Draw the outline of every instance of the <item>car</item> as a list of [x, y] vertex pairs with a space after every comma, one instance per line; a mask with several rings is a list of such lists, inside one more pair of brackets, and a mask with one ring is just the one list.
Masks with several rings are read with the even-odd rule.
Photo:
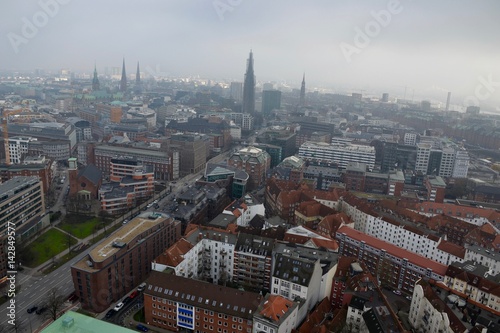
[[44, 313], [47, 309], [48, 308], [44, 306], [39, 308], [34, 312], [38, 315], [40, 315]]
[[117, 312], [119, 311], [123, 308], [124, 304], [123, 302], [118, 302], [120, 303], [117, 303], [113, 310], [115, 310]]
[[399, 290], [393, 290], [393, 293], [397, 295], [402, 295], [401, 291]]
[[406, 296], [405, 298], [410, 301], [412, 300], [412, 296]]
[[125, 297], [122, 301], [122, 303], [126, 304], [125, 305], [131, 302], [132, 300], [133, 299], [129, 297]]
[[123, 224], [127, 224], [129, 221], [130, 220], [126, 219], [123, 221]]
[[142, 283], [138, 286], [137, 290], [138, 292], [142, 292], [146, 287], [146, 283]]
[[105, 318], [107, 318], [108, 319], [112, 317], [116, 312], [114, 309], [111, 309], [106, 313]]
[[141, 324], [139, 324], [136, 326], [136, 330], [137, 329], [143, 332], [147, 332], [150, 330], [147, 327]]
[[136, 290], [132, 292], [129, 296], [129, 298], [133, 299], [137, 297], [139, 294], [140, 293]]
[[38, 308], [38, 306], [35, 305], [31, 306], [31, 307], [27, 309], [27, 313], [31, 313], [35, 312]]

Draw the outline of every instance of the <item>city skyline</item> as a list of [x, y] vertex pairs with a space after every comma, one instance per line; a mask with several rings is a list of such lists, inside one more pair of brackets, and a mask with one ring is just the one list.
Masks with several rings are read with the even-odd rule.
[[144, 76], [198, 76], [207, 78], [243, 81], [245, 61], [251, 48], [254, 53], [257, 82], [287, 82], [299, 89], [302, 72], [307, 72], [308, 88], [323, 87], [340, 92], [389, 92], [391, 97], [440, 100], [445, 104], [448, 91], [452, 92], [452, 105], [463, 105], [470, 96], [477, 97], [483, 110], [487, 104], [494, 109], [500, 103], [500, 75], [495, 57], [500, 47], [492, 42], [500, 26], [494, 16], [500, 5], [492, 0], [475, 3], [464, 2], [419, 3], [400, 1], [363, 1], [355, 4], [320, 1], [313, 4], [294, 1], [285, 5], [260, 1], [254, 2], [201, 1], [160, 3], [149, 1], [138, 3], [133, 2], [85, 3], [57, 0], [46, 0], [24, 4], [8, 3], [1, 19], [4, 23], [0, 54], [3, 61], [0, 69], [69, 69], [73, 71], [92, 73], [95, 62], [100, 75], [105, 67], [118, 67], [123, 56], [132, 63], [140, 61]]

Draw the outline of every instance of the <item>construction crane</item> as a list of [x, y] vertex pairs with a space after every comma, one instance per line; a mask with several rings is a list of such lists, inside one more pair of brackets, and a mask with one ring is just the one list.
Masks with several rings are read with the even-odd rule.
[[9, 117], [12, 115], [18, 114], [23, 112], [27, 110], [26, 108], [22, 108], [20, 109], [8, 110], [4, 110], [2, 116], [2, 132], [4, 141], [5, 153], [5, 163], [7, 166], [11, 165], [10, 154], [9, 145], [8, 124]]

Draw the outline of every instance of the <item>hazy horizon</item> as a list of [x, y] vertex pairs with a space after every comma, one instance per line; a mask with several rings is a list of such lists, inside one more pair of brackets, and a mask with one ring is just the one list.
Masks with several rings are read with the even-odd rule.
[[[69, 69], [73, 71], [91, 73], [95, 63], [101, 75], [106, 67], [121, 67], [122, 57], [126, 60], [128, 74], [135, 74], [137, 61], [141, 63], [141, 72], [152, 75], [159, 74], [182, 77], [197, 76], [205, 78], [242, 80], [249, 51], [253, 49], [257, 81], [285, 82], [297, 88], [305, 71], [308, 89], [319, 87], [341, 91], [364, 92], [389, 92], [402, 98], [406, 87], [406, 97], [437, 99], [445, 103], [447, 91], [452, 91], [452, 104], [464, 104], [466, 99], [494, 108], [500, 106], [500, 68], [498, 58], [500, 45], [495, 42], [500, 23], [496, 18], [500, 10], [500, 2], [492, 0], [479, 2], [446, 0], [438, 3], [429, 1], [325, 1], [246, 1], [242, 0], [186, 1], [99, 1], [42, 0], [17, 2], [10, 1], [2, 6], [2, 38], [0, 44], [0, 68], [25, 70], [38, 68], [49, 70]], [[25, 28], [31, 24], [36, 31]]]

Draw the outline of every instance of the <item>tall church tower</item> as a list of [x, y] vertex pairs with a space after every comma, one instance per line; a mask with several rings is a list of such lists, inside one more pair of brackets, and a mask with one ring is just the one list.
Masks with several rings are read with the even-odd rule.
[[300, 105], [303, 106], [305, 105], [305, 72], [303, 75], [303, 79], [301, 84], [300, 97]]
[[253, 54], [251, 50], [250, 53], [249, 58], [247, 61], [247, 69], [245, 75], [243, 89], [243, 97], [242, 112], [248, 114], [254, 114], [255, 110], [255, 78], [253, 64]]
[[123, 58], [122, 73], [120, 84], [120, 91], [122, 92], [126, 92], [127, 88], [127, 80], [125, 66], [125, 62]]
[[92, 86], [92, 91], [99, 91], [100, 89], [100, 84], [98, 78], [96, 67], [96, 65], [95, 65], [93, 77]]
[[142, 92], [142, 85], [140, 77], [140, 73], [139, 62], [137, 64], [137, 69], [135, 83], [134, 92], [137, 94], [141, 94]]

